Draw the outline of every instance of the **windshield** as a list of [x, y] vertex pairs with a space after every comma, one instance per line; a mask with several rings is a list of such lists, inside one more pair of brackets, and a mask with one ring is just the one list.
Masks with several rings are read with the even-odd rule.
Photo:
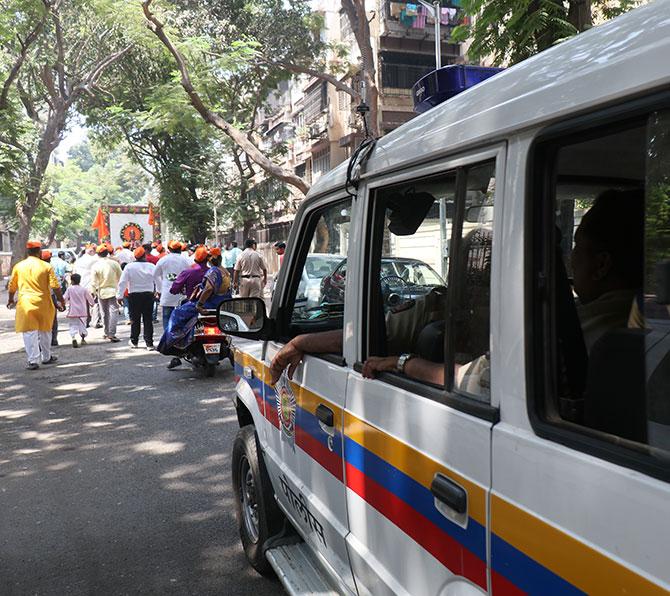
[[332, 256], [330, 255], [308, 255], [305, 266], [305, 273], [309, 279], [320, 279], [332, 273], [332, 272], [342, 260], [344, 257], [337, 255]]
[[[431, 267], [426, 264], [421, 262], [395, 261], [392, 265], [395, 270], [395, 275], [399, 276], [406, 284], [425, 286], [436, 286], [447, 285]], [[391, 273], [386, 271], [391, 269], [391, 263], [384, 263], [382, 266], [382, 275]]]

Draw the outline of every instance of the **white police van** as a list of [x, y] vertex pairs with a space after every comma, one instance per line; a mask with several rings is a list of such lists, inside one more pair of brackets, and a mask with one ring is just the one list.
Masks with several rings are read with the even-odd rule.
[[[670, 1], [657, 0], [523, 62], [442, 103], [377, 141], [355, 187], [347, 183], [347, 163], [318, 180], [297, 214], [269, 314], [257, 298], [225, 302], [219, 316], [226, 325], [228, 311], [242, 318], [250, 329], [236, 341], [237, 409], [241, 429], [233, 447], [233, 474], [242, 542], [250, 562], [263, 574], [273, 567], [290, 593], [395, 594], [662, 594], [670, 590]], [[333, 338], [331, 353], [306, 354], [290, 381], [285, 374], [271, 386], [269, 365], [279, 350], [299, 334]], [[323, 278], [320, 305], [293, 307], [307, 254], [346, 255], [334, 273]], [[440, 276], [419, 274], [409, 261], [425, 263]]]

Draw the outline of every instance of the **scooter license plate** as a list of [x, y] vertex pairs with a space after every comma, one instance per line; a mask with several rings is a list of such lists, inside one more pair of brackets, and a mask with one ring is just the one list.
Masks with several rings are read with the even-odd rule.
[[219, 354], [220, 352], [220, 348], [221, 348], [220, 344], [205, 344], [203, 345], [205, 354]]

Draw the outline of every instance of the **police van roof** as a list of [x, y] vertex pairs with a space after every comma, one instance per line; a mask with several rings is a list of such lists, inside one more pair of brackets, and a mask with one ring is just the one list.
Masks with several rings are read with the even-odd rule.
[[[512, 132], [548, 123], [596, 106], [614, 102], [620, 98], [658, 88], [670, 82], [670, 0], [656, 0], [536, 55], [506, 70], [418, 116], [378, 140], [375, 148], [365, 167], [364, 178], [418, 162], [425, 162], [437, 155], [504, 138]], [[345, 161], [315, 182], [307, 197], [314, 197], [344, 188], [347, 165]]]

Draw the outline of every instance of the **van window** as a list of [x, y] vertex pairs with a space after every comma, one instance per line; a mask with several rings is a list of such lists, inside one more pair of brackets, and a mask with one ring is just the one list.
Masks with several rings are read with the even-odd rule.
[[536, 302], [545, 333], [551, 340], [544, 364], [551, 372], [545, 376], [546, 399], [537, 404], [539, 417], [554, 424], [570, 423], [569, 427], [635, 452], [659, 461], [670, 458], [670, 112], [660, 110], [618, 126], [577, 133], [538, 147], [539, 162], [544, 162], [545, 218], [538, 227], [537, 246], [544, 258], [537, 277], [551, 282], [537, 287]]
[[490, 162], [441, 175], [382, 188], [376, 191], [374, 198], [372, 261], [369, 266], [368, 355], [390, 359], [407, 353], [416, 359], [414, 365], [406, 369], [405, 375], [424, 384], [435, 386], [446, 392], [454, 391], [485, 403], [490, 401], [490, 365], [489, 340], [490, 289], [493, 222], [494, 164]]
[[291, 334], [341, 328], [343, 319], [344, 301], [344, 282], [346, 275], [346, 256], [349, 240], [349, 232], [351, 199], [335, 203], [317, 211], [310, 216], [298, 251], [303, 262], [292, 299], [293, 307], [290, 316]]

